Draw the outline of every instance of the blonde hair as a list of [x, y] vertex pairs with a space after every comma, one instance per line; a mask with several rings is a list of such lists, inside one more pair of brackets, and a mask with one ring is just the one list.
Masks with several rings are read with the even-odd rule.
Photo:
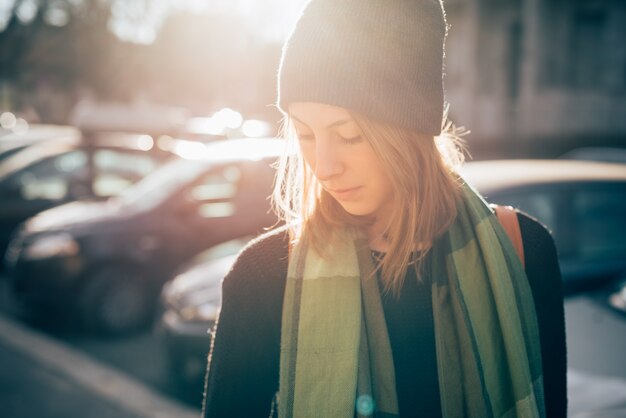
[[[386, 229], [389, 245], [389, 249], [378, 265], [385, 283], [385, 290], [392, 290], [396, 295], [401, 288], [409, 265], [415, 262], [418, 278], [425, 257], [435, 238], [445, 232], [456, 217], [459, 195], [459, 181], [455, 169], [464, 161], [463, 146], [458, 129], [448, 122], [444, 124], [441, 135], [435, 137], [422, 135], [411, 130], [375, 121], [362, 115], [350, 112], [361, 133], [378, 156], [383, 167], [389, 174], [397, 203]], [[367, 226], [371, 221], [370, 217], [351, 215], [331, 196], [321, 186], [297, 150], [298, 140], [291, 120], [286, 116], [283, 122], [283, 135], [288, 139], [287, 153], [279, 160], [276, 181], [272, 198], [275, 211], [290, 227], [290, 235], [293, 240], [306, 236], [317, 253], [324, 255], [324, 247], [338, 226], [345, 225]]]

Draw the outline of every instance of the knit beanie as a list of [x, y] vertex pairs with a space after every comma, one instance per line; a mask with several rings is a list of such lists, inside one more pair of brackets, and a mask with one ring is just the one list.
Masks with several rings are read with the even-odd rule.
[[447, 29], [442, 0], [311, 0], [305, 6], [295, 26], [283, 47], [278, 76], [278, 107], [284, 114], [292, 102], [318, 102], [346, 108], [376, 120], [390, 123], [425, 134], [436, 135], [441, 134], [444, 100], [443, 73], [444, 42]]

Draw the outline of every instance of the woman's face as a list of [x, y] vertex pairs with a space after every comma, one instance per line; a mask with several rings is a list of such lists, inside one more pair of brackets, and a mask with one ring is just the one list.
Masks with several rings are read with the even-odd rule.
[[370, 144], [364, 137], [346, 109], [324, 104], [308, 102], [298, 102], [289, 105], [289, 115], [295, 126], [298, 135], [301, 152], [306, 163], [325, 190], [338, 201], [347, 212], [354, 215], [375, 215], [378, 221], [389, 215], [393, 202], [393, 191], [391, 181]]

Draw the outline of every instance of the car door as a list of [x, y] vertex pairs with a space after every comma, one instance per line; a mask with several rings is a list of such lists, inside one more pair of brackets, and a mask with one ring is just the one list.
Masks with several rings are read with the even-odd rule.
[[203, 175], [185, 190], [181, 204], [185, 207], [182, 218], [188, 233], [190, 243], [194, 248], [194, 252], [199, 252], [215, 244], [245, 235], [253, 234], [272, 224], [274, 218], [269, 212], [269, 202], [267, 198], [271, 193], [273, 173], [268, 160], [256, 162], [233, 162], [215, 167]]

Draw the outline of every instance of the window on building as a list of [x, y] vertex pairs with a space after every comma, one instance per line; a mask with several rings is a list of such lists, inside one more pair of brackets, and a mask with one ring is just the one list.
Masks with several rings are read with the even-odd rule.
[[569, 49], [570, 57], [568, 68], [569, 84], [575, 87], [585, 89], [603, 89], [607, 83], [607, 58], [610, 52], [606, 46], [607, 42], [606, 31], [607, 33], [608, 13], [605, 9], [585, 8], [575, 11], [572, 22], [571, 31], [571, 44]]
[[507, 66], [507, 92], [509, 97], [516, 98], [519, 96], [519, 90], [521, 79], [522, 42], [523, 35], [521, 22], [518, 20], [514, 20], [509, 28], [508, 39], [508, 47], [506, 51], [507, 56], [506, 60]]

